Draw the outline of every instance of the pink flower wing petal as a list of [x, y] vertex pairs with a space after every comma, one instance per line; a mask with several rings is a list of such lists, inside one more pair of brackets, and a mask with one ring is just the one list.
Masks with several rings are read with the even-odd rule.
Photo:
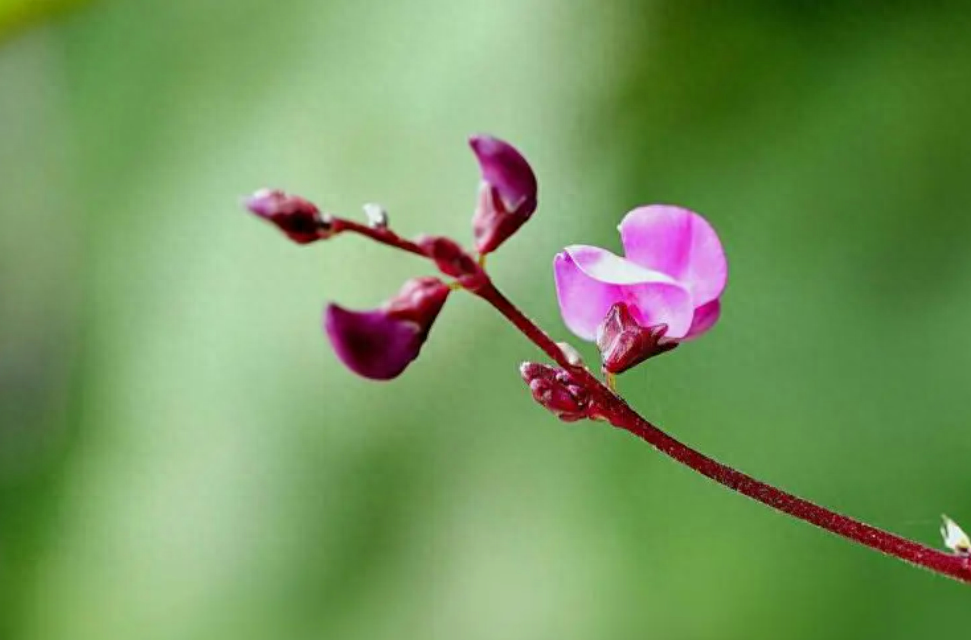
[[663, 324], [668, 326], [666, 337], [676, 339], [684, 337], [689, 330], [693, 316], [693, 310], [690, 293], [684, 288], [678, 285], [656, 282], [622, 287], [624, 299], [632, 308], [632, 314], [639, 325], [647, 327]]
[[590, 277], [607, 283], [621, 285], [640, 284], [647, 282], [659, 282], [669, 284], [677, 284], [676, 280], [662, 272], [641, 266], [630, 260], [618, 256], [604, 249], [585, 245], [570, 245], [564, 250], [575, 262], [580, 269]]
[[555, 286], [561, 314], [567, 327], [575, 334], [584, 340], [595, 341], [597, 327], [604, 318], [612, 305], [624, 298], [617, 286], [591, 278], [580, 269], [567, 252], [561, 252], [554, 257], [554, 270]]
[[640, 266], [667, 274], [689, 289], [696, 305], [701, 305], [716, 299], [724, 289], [727, 279], [727, 263], [720, 240], [711, 225], [699, 214], [681, 207], [665, 205], [651, 205], [634, 209], [625, 216], [619, 227], [626, 257]]
[[720, 317], [720, 301], [716, 299], [701, 306], [695, 309], [691, 326], [684, 338], [686, 340], [695, 338], [706, 332], [714, 326]]
[[590, 246], [574, 245], [557, 255], [554, 261], [554, 273], [559, 304], [566, 326], [582, 339], [593, 341], [596, 337], [597, 328], [606, 316], [609, 309], [615, 302], [624, 301], [632, 306], [632, 312], [639, 323], [645, 325], [664, 323], [669, 325], [668, 335], [675, 338], [682, 337], [690, 326], [693, 309], [688, 291], [662, 273], [643, 268], [605, 250]]

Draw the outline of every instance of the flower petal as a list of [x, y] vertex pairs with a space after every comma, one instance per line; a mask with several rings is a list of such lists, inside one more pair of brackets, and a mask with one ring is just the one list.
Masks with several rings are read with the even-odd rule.
[[350, 369], [361, 376], [376, 380], [389, 380], [398, 376], [418, 355], [426, 336], [417, 323], [411, 321], [390, 316], [384, 310], [366, 311], [351, 311], [331, 303], [326, 309], [324, 324], [326, 332], [338, 357]]
[[678, 284], [676, 280], [662, 272], [639, 265], [630, 260], [618, 256], [604, 249], [585, 245], [570, 245], [564, 250], [576, 263], [579, 268], [590, 277], [606, 283], [621, 285], [639, 284], [647, 282], [658, 282], [674, 285]]
[[614, 303], [623, 299], [617, 286], [594, 279], [586, 275], [566, 252], [561, 252], [554, 257], [554, 275], [557, 296], [562, 317], [567, 327], [575, 334], [584, 340], [593, 341], [596, 337], [596, 329]]
[[669, 326], [668, 336], [676, 339], [684, 336], [690, 325], [693, 313], [690, 295], [687, 290], [664, 274], [640, 267], [605, 250], [590, 246], [574, 245], [557, 255], [554, 261], [554, 273], [559, 304], [565, 323], [570, 330], [583, 339], [592, 341], [596, 339], [597, 328], [606, 316], [609, 309], [615, 302], [627, 302], [638, 323], [647, 326], [663, 323]]
[[636, 320], [641, 326], [648, 327], [664, 324], [668, 326], [665, 337], [671, 339], [679, 339], [684, 337], [690, 328], [693, 316], [693, 308], [689, 291], [679, 285], [655, 282], [622, 287], [625, 302], [629, 305]]
[[696, 305], [701, 305], [717, 298], [724, 289], [727, 278], [727, 263], [720, 240], [711, 225], [699, 214], [681, 207], [665, 205], [651, 205], [637, 208], [628, 213], [619, 226], [626, 257], [640, 266], [665, 273], [689, 289]]
[[476, 135], [469, 138], [469, 143], [480, 165], [483, 181], [495, 189], [508, 213], [527, 219], [537, 207], [537, 180], [531, 166], [522, 154], [510, 144], [500, 139], [486, 135]]
[[686, 340], [695, 338], [708, 331], [718, 320], [720, 316], [720, 301], [716, 299], [695, 309], [694, 315], [691, 326], [684, 338]]

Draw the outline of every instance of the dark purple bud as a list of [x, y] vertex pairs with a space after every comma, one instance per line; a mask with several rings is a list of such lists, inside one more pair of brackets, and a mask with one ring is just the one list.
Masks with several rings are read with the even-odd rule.
[[664, 323], [644, 328], [636, 322], [627, 305], [620, 301], [609, 308], [607, 315], [597, 329], [596, 343], [601, 353], [604, 370], [610, 373], [619, 374], [649, 358], [671, 350], [678, 346], [678, 342], [664, 338], [668, 327]]
[[533, 398], [541, 405], [566, 422], [573, 422], [583, 419], [596, 417], [593, 411], [589, 394], [582, 386], [577, 384], [567, 371], [557, 367], [529, 362], [524, 362], [520, 368], [520, 374], [529, 387]]
[[385, 303], [383, 309], [390, 316], [397, 319], [411, 321], [427, 329], [433, 323], [445, 302], [450, 291], [449, 287], [436, 277], [427, 276], [409, 279], [404, 284], [397, 295]]
[[411, 362], [417, 358], [433, 323], [445, 302], [450, 290], [448, 286], [436, 278], [427, 277], [408, 280], [398, 294], [378, 309], [369, 311], [352, 311], [330, 303], [325, 312], [324, 327], [337, 355], [346, 366], [359, 375], [373, 380], [389, 380], [400, 375]]
[[512, 145], [491, 136], [481, 135], [470, 138], [470, 145], [479, 162], [482, 176], [478, 205], [473, 217], [473, 230], [477, 249], [481, 255], [492, 252], [528, 220], [537, 207], [537, 180], [528, 162]]
[[330, 224], [326, 216], [322, 216], [318, 208], [312, 203], [298, 196], [287, 194], [279, 190], [261, 189], [245, 200], [245, 206], [252, 212], [275, 225], [296, 243], [305, 244], [328, 237], [330, 233]]
[[459, 244], [449, 238], [438, 236], [425, 236], [418, 239], [417, 243], [424, 253], [435, 262], [441, 272], [458, 279], [462, 286], [473, 291], [486, 281], [485, 273], [477, 261], [470, 256]]

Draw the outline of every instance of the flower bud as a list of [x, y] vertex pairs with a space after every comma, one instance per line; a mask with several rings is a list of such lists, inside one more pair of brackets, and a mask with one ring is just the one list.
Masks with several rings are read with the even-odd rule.
[[330, 303], [325, 312], [324, 327], [337, 355], [346, 366], [359, 375], [373, 380], [389, 380], [398, 376], [418, 356], [433, 323], [445, 302], [450, 290], [446, 284], [436, 278], [426, 277], [408, 280], [397, 295], [378, 309], [369, 311], [352, 311]]
[[462, 286], [473, 291], [486, 281], [485, 273], [477, 262], [458, 244], [449, 238], [438, 236], [425, 236], [418, 239], [417, 244], [428, 257], [434, 261], [441, 272], [447, 275], [457, 278]]
[[589, 393], [574, 381], [568, 372], [560, 368], [526, 361], [520, 368], [520, 375], [527, 384], [534, 399], [541, 405], [566, 422], [574, 422], [582, 419], [595, 417], [592, 408]]
[[597, 329], [596, 342], [602, 356], [603, 368], [606, 372], [617, 374], [621, 373], [649, 358], [671, 350], [678, 346], [678, 342], [664, 339], [668, 326], [660, 324], [649, 327], [643, 327], [636, 322], [626, 303], [618, 302], [611, 306], [606, 316]]
[[537, 180], [527, 160], [511, 145], [494, 137], [480, 135], [471, 137], [469, 142], [480, 164], [482, 179], [477, 208], [473, 216], [473, 230], [477, 249], [480, 254], [492, 252], [528, 220], [537, 207]]
[[386, 302], [383, 308], [388, 315], [396, 319], [410, 321], [427, 328], [431, 326], [445, 302], [450, 291], [449, 287], [436, 277], [427, 276], [413, 278], [406, 281], [396, 296]]
[[299, 244], [305, 244], [328, 237], [330, 224], [325, 216], [321, 215], [317, 207], [312, 203], [298, 196], [287, 194], [279, 190], [261, 189], [245, 200], [245, 205], [250, 211], [275, 225], [292, 240]]

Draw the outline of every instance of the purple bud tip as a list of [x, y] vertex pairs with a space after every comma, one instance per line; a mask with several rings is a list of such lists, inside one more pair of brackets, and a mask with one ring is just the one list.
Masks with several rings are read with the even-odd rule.
[[312, 203], [298, 196], [287, 194], [281, 190], [261, 189], [245, 200], [245, 205], [247, 209], [276, 226], [296, 243], [305, 244], [327, 237], [329, 229], [325, 219], [321, 216], [318, 208]]
[[469, 143], [479, 162], [483, 181], [476, 212], [473, 217], [473, 227], [478, 251], [483, 254], [491, 252], [516, 231], [530, 217], [537, 207], [537, 181], [534, 173], [528, 162], [517, 149], [505, 141], [486, 135], [478, 135], [470, 138]]
[[596, 342], [601, 353], [604, 370], [610, 373], [619, 374], [648, 359], [674, 349], [680, 343], [665, 338], [668, 328], [664, 323], [645, 328], [637, 323], [627, 305], [621, 301], [612, 305], [597, 331]]
[[346, 366], [359, 375], [373, 380], [389, 380], [400, 375], [411, 362], [417, 358], [430, 330], [450, 291], [447, 285], [436, 278], [427, 277], [408, 280], [397, 295], [376, 311], [351, 311], [334, 304], [327, 305], [323, 326], [337, 355]]
[[520, 375], [527, 384], [534, 399], [541, 405], [566, 422], [574, 422], [582, 419], [595, 417], [589, 394], [584, 388], [576, 383], [567, 371], [557, 367], [529, 362], [524, 362], [520, 368]]

